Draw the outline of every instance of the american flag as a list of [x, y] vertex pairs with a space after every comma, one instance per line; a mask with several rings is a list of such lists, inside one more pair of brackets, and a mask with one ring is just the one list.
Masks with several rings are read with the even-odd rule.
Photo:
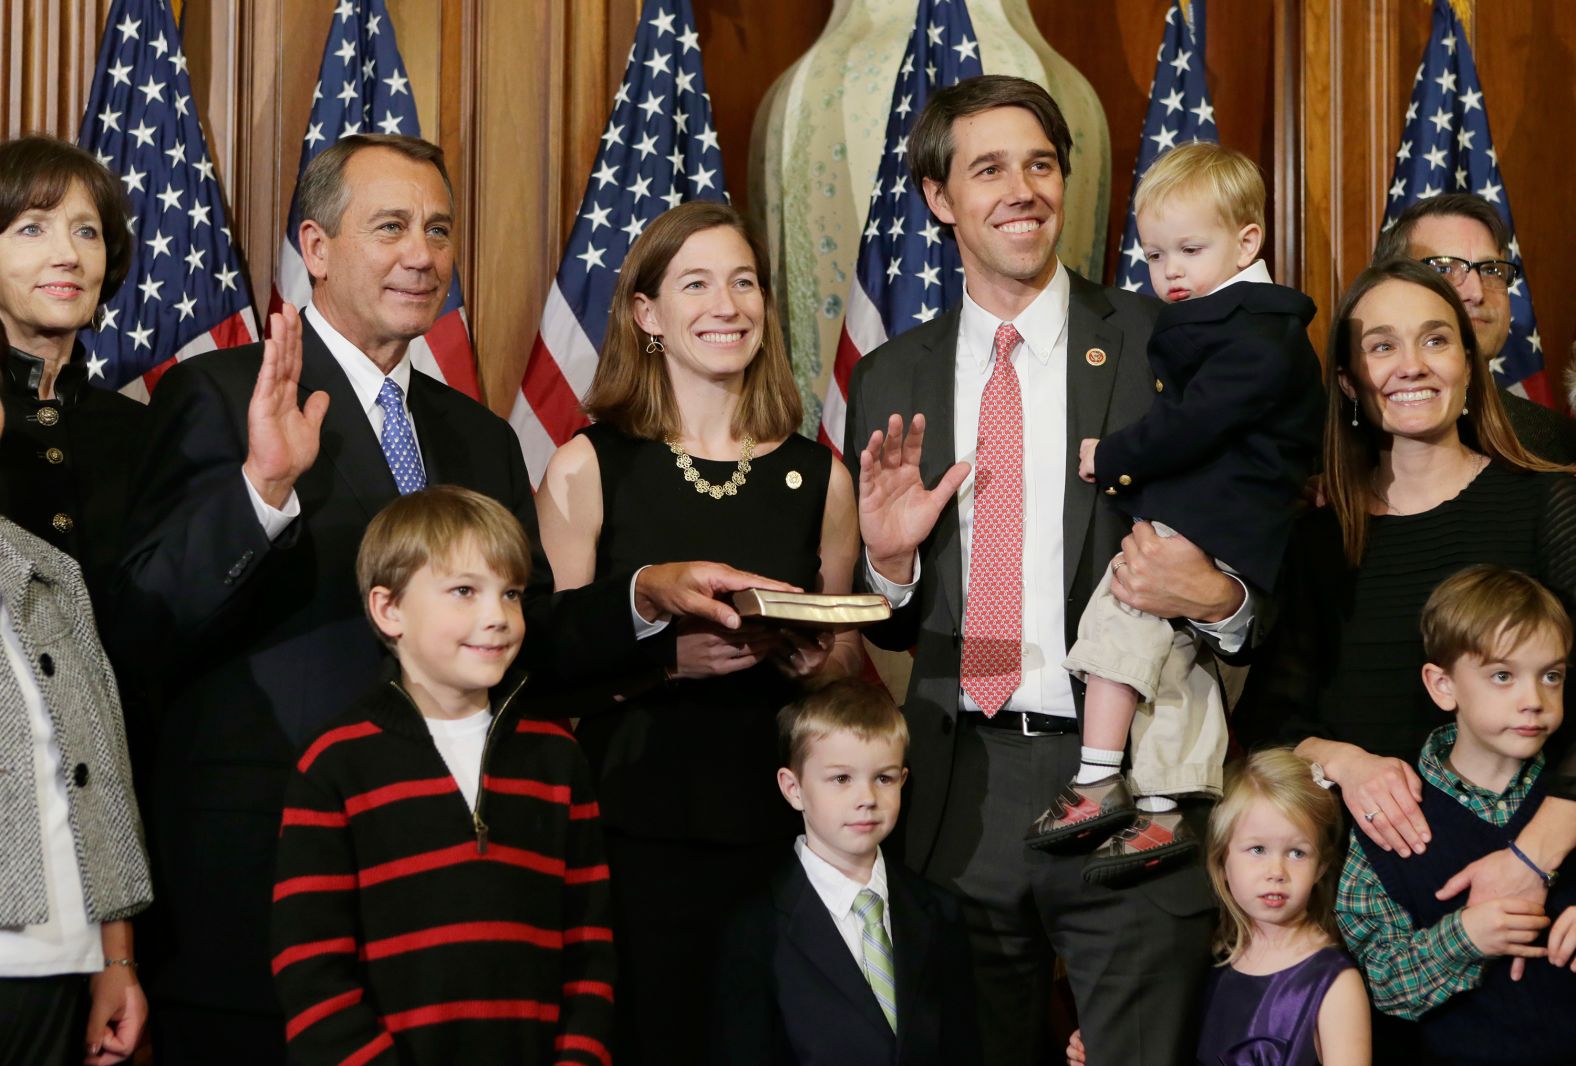
[[[1184, 9], [1183, 0], [1174, 0], [1165, 17], [1165, 31], [1158, 54], [1132, 185], [1133, 194], [1150, 166], [1165, 151], [1182, 143], [1219, 140], [1205, 77], [1205, 0], [1192, 0], [1189, 11]], [[1154, 295], [1130, 196], [1122, 244], [1122, 258], [1117, 261], [1118, 281], [1124, 289]]]
[[[355, 133], [420, 135], [419, 120], [385, 0], [338, 0], [326, 42], [302, 148], [298, 178], [313, 158], [343, 136]], [[474, 398], [479, 396], [475, 362], [459, 278], [456, 271], [440, 315], [428, 333], [412, 342], [408, 350], [414, 366]], [[276, 310], [283, 300], [303, 307], [311, 297], [310, 279], [299, 246], [300, 209], [297, 197], [293, 196], [286, 232], [279, 251], [271, 309]]]
[[[1447, 192], [1472, 192], [1493, 204], [1512, 234], [1508, 256], [1519, 267], [1522, 263], [1508, 199], [1490, 133], [1487, 115], [1469, 41], [1448, 0], [1434, 0], [1431, 36], [1416, 74], [1388, 193], [1385, 228], [1411, 203]], [[1554, 395], [1544, 375], [1544, 359], [1525, 272], [1510, 286], [1511, 332], [1499, 356], [1490, 362], [1499, 384], [1514, 387], [1539, 404], [1554, 406]]]
[[579, 403], [592, 381], [605, 333], [614, 286], [625, 255], [646, 224], [662, 212], [689, 200], [726, 201], [719, 147], [702, 70], [699, 41], [689, 0], [645, 0], [633, 45], [569, 241], [545, 305], [539, 332], [510, 417], [534, 482], [539, 481], [554, 450], [586, 423]]
[[115, 0], [108, 17], [90, 97], [77, 142], [121, 179], [131, 204], [132, 260], [127, 280], [106, 309], [100, 329], [82, 331], [90, 382], [144, 398], [173, 360], [256, 340], [257, 330], [249, 289], [228, 229], [223, 200], [194, 105], [182, 39], [167, 0]]
[[895, 82], [883, 150], [870, 200], [832, 375], [822, 408], [819, 440], [842, 454], [847, 383], [858, 360], [891, 338], [948, 310], [960, 301], [963, 289], [961, 260], [953, 238], [931, 214], [921, 188], [912, 180], [907, 161], [907, 139], [932, 92], [983, 73], [979, 47], [964, 0], [920, 0], [911, 37]]

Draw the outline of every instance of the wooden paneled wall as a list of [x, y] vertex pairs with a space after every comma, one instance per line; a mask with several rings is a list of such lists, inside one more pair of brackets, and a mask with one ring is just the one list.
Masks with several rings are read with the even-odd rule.
[[[633, 36], [637, 0], [388, 0], [426, 135], [446, 148], [458, 195], [462, 270], [487, 401], [507, 413]], [[1409, 83], [1429, 32], [1429, 0], [1210, 0], [1207, 63], [1222, 139], [1260, 161], [1271, 188], [1269, 260], [1279, 278], [1304, 288], [1326, 312], [1365, 261], [1378, 228]], [[195, 90], [258, 301], [267, 302], [275, 251], [293, 187], [308, 104], [333, 6], [325, 0], [186, 0], [186, 44]], [[1563, 250], [1569, 170], [1553, 161], [1551, 147], [1576, 142], [1576, 86], [1569, 74], [1576, 47], [1576, 5], [1547, 0], [1457, 0], [1468, 15], [1492, 129], [1513, 206], [1550, 370], [1563, 370], [1576, 328], [1576, 261]], [[729, 188], [740, 203], [746, 195], [749, 130], [764, 90], [817, 38], [833, 0], [771, 4], [748, 0], [693, 0]], [[0, 133], [38, 130], [75, 136], [109, 0], [0, 0]], [[1045, 37], [1089, 77], [1105, 105], [1114, 149], [1109, 261], [1115, 258], [1166, 0], [1133, 0], [1103, 5], [1031, 0]]]

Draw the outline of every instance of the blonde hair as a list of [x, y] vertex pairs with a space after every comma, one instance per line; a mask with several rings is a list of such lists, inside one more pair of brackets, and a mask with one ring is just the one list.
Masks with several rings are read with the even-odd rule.
[[414, 574], [424, 565], [449, 561], [457, 548], [469, 542], [474, 544], [491, 570], [523, 588], [530, 576], [531, 548], [520, 522], [501, 503], [483, 494], [454, 485], [436, 485], [395, 499], [374, 517], [363, 536], [356, 560], [356, 577], [363, 607], [375, 632], [384, 643], [393, 646], [371, 616], [367, 598], [374, 587], [388, 588], [396, 601], [401, 598]]
[[1334, 895], [1343, 826], [1340, 803], [1333, 793], [1313, 781], [1310, 763], [1285, 746], [1258, 751], [1228, 768], [1223, 797], [1210, 814], [1205, 864], [1220, 905], [1220, 920], [1213, 947], [1224, 963], [1234, 962], [1248, 949], [1252, 938], [1252, 922], [1231, 895], [1225, 872], [1226, 857], [1238, 823], [1255, 802], [1265, 802], [1312, 837], [1322, 871], [1312, 889], [1302, 924], [1315, 927], [1333, 942], [1340, 943], [1334, 915]]
[[905, 717], [884, 685], [860, 678], [842, 678], [815, 690], [783, 708], [776, 717], [784, 764], [797, 775], [801, 773], [811, 744], [837, 732], [849, 732], [861, 740], [895, 740], [906, 754], [909, 741], [909, 731]]
[[1244, 154], [1212, 142], [1194, 141], [1168, 150], [1152, 164], [1139, 183], [1133, 201], [1135, 215], [1188, 193], [1203, 192], [1214, 204], [1223, 222], [1234, 229], [1253, 224], [1264, 227], [1266, 194], [1262, 175], [1257, 165]]
[[649, 350], [649, 340], [635, 322], [635, 294], [656, 299], [668, 267], [690, 237], [712, 228], [730, 228], [740, 234], [752, 252], [765, 313], [760, 349], [744, 372], [741, 397], [730, 430], [738, 436], [751, 435], [762, 441], [779, 439], [796, 431], [802, 418], [802, 401], [794, 377], [771, 287], [768, 256], [764, 247], [737, 210], [726, 204], [692, 200], [658, 215], [637, 238], [623, 261], [611, 302], [602, 352], [583, 406], [589, 418], [612, 425], [627, 436], [656, 441], [681, 431], [680, 417], [662, 352]]
[[1557, 598], [1540, 583], [1520, 571], [1482, 563], [1462, 570], [1438, 584], [1421, 611], [1421, 627], [1427, 661], [1448, 671], [1466, 654], [1487, 662], [1541, 633], [1553, 634], [1569, 654], [1573, 638], [1573, 622]]
[[1365, 268], [1345, 294], [1332, 319], [1325, 370], [1326, 404], [1323, 468], [1323, 492], [1340, 525], [1345, 556], [1350, 566], [1359, 567], [1367, 544], [1371, 503], [1376, 499], [1371, 485], [1384, 442], [1382, 432], [1365, 416], [1352, 426], [1351, 404], [1339, 386], [1342, 372], [1350, 376], [1355, 390], [1359, 372], [1360, 345], [1354, 343], [1353, 324], [1356, 307], [1369, 292], [1388, 281], [1402, 281], [1427, 289], [1450, 307], [1468, 370], [1465, 400], [1467, 411], [1457, 422], [1461, 443], [1493, 459], [1523, 470], [1539, 472], [1576, 472], [1576, 468], [1552, 463], [1532, 454], [1520, 443], [1511, 426], [1492, 375], [1487, 355], [1479, 350], [1470, 318], [1453, 285], [1434, 269], [1412, 259], [1391, 259]]

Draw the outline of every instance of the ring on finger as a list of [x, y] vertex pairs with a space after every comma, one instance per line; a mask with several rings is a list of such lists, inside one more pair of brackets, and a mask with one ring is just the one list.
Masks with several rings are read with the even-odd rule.
[[1382, 813], [1381, 811], [1376, 809], [1376, 810], [1365, 812], [1362, 816], [1366, 822], [1371, 824], [1378, 815]]

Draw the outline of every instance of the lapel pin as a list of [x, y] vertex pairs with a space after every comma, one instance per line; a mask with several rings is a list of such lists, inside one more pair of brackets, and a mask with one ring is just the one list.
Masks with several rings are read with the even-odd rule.
[[801, 487], [803, 480], [802, 476], [798, 470], [791, 470], [786, 474], [785, 479], [786, 484], [789, 489], [796, 490]]
[[1107, 359], [1107, 354], [1102, 348], [1094, 347], [1087, 350], [1084, 357], [1088, 365], [1095, 367], [1103, 366]]

